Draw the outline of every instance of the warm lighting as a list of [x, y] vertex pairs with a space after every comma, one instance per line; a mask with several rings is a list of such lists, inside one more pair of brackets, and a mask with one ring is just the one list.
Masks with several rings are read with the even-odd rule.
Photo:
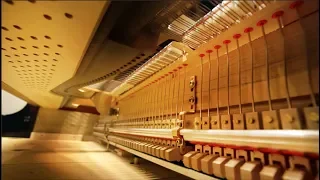
[[81, 92], [85, 92], [85, 90], [81, 89], [77, 89]]
[[1, 97], [2, 97], [1, 101], [2, 105], [1, 107], [2, 111], [1, 114], [4, 115], [10, 115], [18, 112], [22, 110], [27, 104], [27, 102], [19, 98], [4, 90], [2, 90], [2, 92]]
[[78, 104], [72, 103], [72, 106], [78, 107], [80, 105]]

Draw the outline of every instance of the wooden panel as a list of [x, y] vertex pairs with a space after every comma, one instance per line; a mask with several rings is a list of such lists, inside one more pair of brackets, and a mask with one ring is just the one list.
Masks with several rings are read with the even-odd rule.
[[[251, 75], [251, 51], [246, 34], [242, 34], [240, 46], [241, 57], [240, 61], [241, 89], [241, 101], [244, 106], [245, 111], [251, 111], [249, 105], [252, 101], [251, 94], [254, 93], [254, 103], [263, 105], [258, 105], [259, 111], [269, 110], [266, 104], [268, 100], [267, 78], [266, 67], [266, 48], [268, 48], [269, 66], [270, 91], [272, 103], [275, 109], [281, 108], [287, 108], [284, 100], [286, 96], [285, 88], [284, 65], [284, 51], [286, 54], [288, 63], [287, 68], [288, 76], [289, 92], [291, 99], [297, 99], [309, 96], [307, 73], [307, 62], [306, 53], [308, 53], [312, 66], [312, 82], [313, 92], [318, 93], [319, 89], [318, 77], [319, 71], [319, 63], [316, 59], [318, 56], [318, 38], [317, 29], [318, 31], [318, 12], [315, 12], [303, 18], [302, 23], [306, 28], [307, 39], [303, 37], [301, 25], [298, 21], [293, 22], [295, 14], [286, 11], [285, 19], [287, 24], [284, 29], [285, 39], [282, 37], [281, 33], [273, 19], [269, 19], [266, 25], [266, 33], [267, 46], [265, 46], [261, 28], [254, 26], [254, 37], [252, 42], [253, 48], [253, 78]], [[188, 56], [186, 71], [186, 79], [184, 69], [176, 72], [180, 74], [180, 86], [178, 87], [177, 76], [173, 77], [169, 81], [163, 80], [140, 91], [120, 100], [120, 119], [125, 118], [147, 116], [154, 116], [159, 114], [158, 107], [161, 107], [160, 114], [176, 114], [176, 106], [179, 94], [178, 112], [180, 112], [183, 101], [183, 109], [187, 109], [189, 105], [188, 100], [192, 95], [187, 90], [189, 87], [189, 76], [196, 76], [197, 80], [196, 90], [197, 102], [196, 110], [200, 110], [200, 104], [202, 103], [202, 111], [208, 109], [209, 90], [209, 80], [210, 78], [210, 109], [213, 109], [212, 113], [215, 114], [215, 109], [217, 106], [217, 59], [216, 50], [214, 50], [210, 57], [211, 67], [211, 77], [209, 78], [209, 58], [207, 53], [203, 60], [203, 77], [201, 82], [200, 58], [194, 54]], [[238, 63], [239, 59], [237, 51], [234, 49], [236, 42], [232, 39], [231, 44], [233, 47], [229, 53], [229, 98], [230, 106], [237, 106], [239, 102], [239, 82]], [[221, 113], [224, 113], [227, 105], [227, 71], [225, 49], [224, 45], [219, 52], [219, 106], [222, 110]], [[159, 77], [163, 73], [178, 66], [176, 63], [159, 74]], [[209, 43], [204, 45], [207, 49], [212, 49], [212, 44]], [[307, 102], [302, 100], [299, 106], [310, 103], [310, 98]], [[231, 108], [232, 113], [238, 112], [238, 108]], [[304, 43], [307, 40], [307, 52], [304, 50]], [[193, 119], [196, 115], [187, 115], [188, 119]], [[280, 101], [284, 101], [282, 105], [277, 104], [275, 100]], [[202, 85], [202, 102], [200, 96], [200, 88]], [[183, 93], [183, 82], [185, 78], [185, 91]], [[289, 25], [288, 16], [293, 16]], [[252, 93], [251, 88], [252, 78], [254, 83]], [[155, 88], [164, 94], [156, 93]], [[141, 107], [138, 103], [142, 96]], [[175, 91], [171, 90], [175, 83]], [[195, 52], [201, 52], [202, 47]]]
[[94, 124], [95, 124], [99, 117], [100, 116], [92, 114], [77, 112], [75, 112], [59, 110], [40, 108], [38, 114], [35, 126], [33, 131], [35, 132], [46, 133], [51, 133], [74, 134], [80, 134], [87, 135], [92, 133], [92, 129]]
[[[97, 143], [91, 142], [59, 141], [41, 141], [25, 139], [16, 139], [2, 138], [2, 179], [7, 180], [19, 180], [24, 179], [28, 180], [59, 179], [71, 179], [84, 180], [93, 179], [97, 180], [116, 179], [168, 179], [172, 178], [177, 179], [189, 179], [186, 177], [147, 161], [141, 161], [139, 166], [129, 164], [129, 159], [122, 158], [111, 152], [105, 152], [106, 149]], [[51, 152], [54, 150], [59, 149], [61, 151]]]
[[79, 2], [67, 1], [37, 1], [34, 3], [27, 1], [13, 1], [12, 5], [3, 1], [1, 8], [3, 17], [2, 22], [2, 81], [21, 93], [40, 106], [50, 108], [58, 108], [62, 101], [62, 97], [52, 94], [50, 90], [72, 77], [81, 61], [82, 57], [102, 15], [107, 6], [107, 1], [83, 1]]

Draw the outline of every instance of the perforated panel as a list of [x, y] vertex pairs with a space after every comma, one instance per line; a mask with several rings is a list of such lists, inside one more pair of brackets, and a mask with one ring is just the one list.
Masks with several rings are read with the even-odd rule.
[[63, 98], [49, 92], [50, 90], [67, 80], [73, 76], [79, 64], [89, 42], [106, 8], [107, 1], [33, 1], [8, 1], [2, 2], [2, 81], [12, 87], [40, 105], [40, 106], [54, 108], [58, 108]]

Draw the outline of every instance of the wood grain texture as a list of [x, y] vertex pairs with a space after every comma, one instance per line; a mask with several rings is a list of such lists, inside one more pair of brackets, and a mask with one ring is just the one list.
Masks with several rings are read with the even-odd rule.
[[[240, 64], [241, 102], [245, 111], [250, 112], [251, 94], [254, 93], [254, 101], [257, 105], [259, 110], [268, 110], [267, 102], [268, 98], [266, 66], [266, 48], [268, 48], [269, 56], [269, 67], [270, 91], [273, 109], [286, 108], [284, 100], [286, 96], [285, 87], [284, 65], [285, 55], [287, 62], [288, 84], [289, 94], [295, 107], [300, 107], [307, 106], [311, 102], [309, 96], [307, 69], [307, 56], [311, 63], [311, 80], [312, 91], [317, 94], [319, 93], [319, 81], [318, 40], [318, 12], [312, 12], [314, 8], [309, 10], [309, 15], [304, 17], [300, 25], [299, 21], [292, 22], [295, 18], [289, 23], [290, 16], [297, 16], [289, 13], [284, 17], [288, 23], [284, 28], [284, 38], [281, 34], [280, 30], [276, 28], [266, 35], [267, 47], [265, 45], [262, 36], [261, 27], [255, 27], [254, 30], [256, 39], [252, 40], [253, 52], [253, 77], [251, 77], [251, 51], [246, 33], [241, 35], [240, 60], [238, 52], [234, 49], [229, 52], [229, 84], [227, 82], [227, 72], [225, 46], [222, 46], [219, 56], [219, 102], [217, 102], [217, 57], [215, 49], [210, 57], [211, 67], [210, 79], [209, 76], [209, 59], [208, 54], [204, 57], [203, 70], [204, 75], [201, 83], [200, 58], [198, 57], [188, 56], [193, 58], [188, 60], [189, 66], [179, 71], [171, 77], [161, 80], [153, 85], [145, 88], [124, 98], [119, 101], [120, 114], [119, 119], [125, 119], [137, 117], [155, 116], [165, 114], [175, 114], [177, 104], [179, 113], [182, 105], [185, 111], [189, 105], [188, 100], [191, 95], [189, 88], [189, 79], [192, 75], [197, 77], [196, 93], [197, 99], [197, 105], [196, 109], [200, 111], [200, 104], [202, 104], [202, 110], [206, 111], [209, 106], [209, 78], [210, 80], [210, 108], [213, 114], [218, 106], [223, 114], [227, 106], [227, 95], [229, 94], [229, 103], [232, 113], [237, 113], [237, 108], [240, 99], [239, 90], [239, 78], [238, 67]], [[266, 25], [266, 29], [277, 25], [270, 22], [276, 20], [270, 19]], [[303, 35], [303, 30], [301, 25], [303, 25], [306, 32], [306, 40]], [[202, 103], [200, 96], [200, 88], [202, 85]], [[207, 44], [206, 47], [211, 50], [211, 44]], [[251, 89], [252, 78], [253, 80], [253, 93]], [[232, 40], [231, 45], [235, 46], [235, 41]], [[195, 115], [188, 115], [191, 119]], [[226, 86], [229, 86], [229, 92], [227, 90]], [[283, 101], [282, 105], [278, 101]], [[178, 81], [180, 76], [180, 84]]]
[[23, 139], [2, 138], [2, 179], [7, 180], [19, 180], [23, 179], [30, 180], [41, 180], [45, 179], [50, 180], [71, 180], [93, 180], [132, 179], [140, 180], [141, 179], [188, 179], [188, 178], [167, 169], [146, 161], [140, 161], [140, 165], [133, 165], [129, 163], [129, 159], [122, 158], [111, 152], [105, 152], [106, 148], [94, 142], [60, 141], [50, 141]]
[[46, 133], [76, 134], [81, 135], [88, 135], [92, 134], [93, 125], [95, 124], [99, 117], [100, 116], [92, 114], [86, 113], [76, 112], [70, 111], [56, 110], [52, 109], [40, 108], [38, 114], [36, 122], [34, 128], [33, 132]]

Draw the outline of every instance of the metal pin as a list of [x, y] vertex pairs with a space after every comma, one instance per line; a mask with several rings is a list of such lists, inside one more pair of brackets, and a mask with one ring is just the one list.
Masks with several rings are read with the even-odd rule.
[[[228, 14], [220, 8], [222, 7], [221, 4], [220, 4], [216, 6], [218, 10], [220, 10], [222, 12], [232, 20], [236, 21], [233, 19], [234, 18], [228, 15], [230, 14]], [[214, 14], [219, 17], [220, 17], [221, 21], [223, 21], [223, 23], [224, 23], [228, 26], [229, 26], [233, 23], [228, 22], [226, 19], [221, 16], [220, 16], [215, 13]]]
[[200, 82], [201, 80], [200, 91], [200, 121], [202, 121], [202, 106], [203, 102], [202, 97], [203, 81], [203, 58], [205, 55], [203, 54], [198, 55], [200, 56], [201, 64], [201, 71], [200, 69], [201, 73], [201, 75]]
[[244, 4], [252, 11], [250, 12], [254, 12], [257, 11], [253, 8], [252, 8], [250, 4], [249, 5], [247, 1], [243, 1], [243, 5]]
[[[173, 76], [174, 80], [171, 81], [173, 81], [172, 96], [171, 107], [170, 110], [171, 108], [170, 113], [170, 118], [172, 122], [173, 120], [173, 110], [174, 102], [175, 88], [175, 74], [177, 70], [175, 69], [173, 69], [173, 73], [171, 75], [171, 79]], [[171, 124], [175, 124], [175, 122], [172, 123], [171, 121]]]
[[138, 117], [137, 122], [138, 120], [138, 126], [139, 124], [138, 128], [141, 128], [140, 125], [141, 127], [140, 123], [141, 125], [142, 117], [142, 111], [143, 107], [142, 109], [143, 105], [143, 96], [141, 95], [142, 89], [141, 90], [139, 94], [139, 104]]
[[217, 93], [216, 97], [217, 105], [217, 116], [219, 116], [219, 78], [220, 80], [219, 75], [219, 50], [221, 47], [220, 45], [217, 45], [213, 47], [218, 51], [215, 52], [217, 52], [216, 56], [217, 54]]
[[[163, 95], [164, 97], [163, 92], [163, 90], [165, 86], [165, 82], [161, 82], [159, 86], [160, 90], [160, 94], [159, 101], [160, 105], [159, 103], [159, 121], [161, 120], [162, 122], [163, 118], [163, 113], [162, 115], [163, 109], [162, 110], [163, 105], [162, 107], [163, 103], [162, 104], [163, 100]], [[161, 76], [160, 79], [163, 79], [164, 77], [165, 76]]]
[[214, 16], [216, 14], [211, 15], [210, 18], [211, 18], [213, 22], [215, 22], [221, 26], [221, 27], [225, 29], [227, 28], [225, 27], [229, 25], [224, 25], [218, 18]]
[[[166, 100], [165, 102], [166, 98], [166, 93], [168, 81], [168, 74], [165, 74], [164, 78], [165, 78], [164, 90], [163, 95], [163, 101], [162, 116], [162, 123], [165, 124], [165, 119], [164, 120], [165, 116], [166, 106]], [[166, 127], [164, 124], [163, 128], [167, 128]]]
[[197, 44], [186, 39], [185, 40], [184, 38], [183, 43], [188, 43], [186, 44], [191, 45], [195, 47], [199, 45], [200, 44]]
[[206, 53], [208, 53], [208, 58], [209, 56], [208, 60], [208, 64], [209, 70], [208, 69], [209, 73], [208, 71], [209, 76], [208, 89], [208, 117], [210, 121], [210, 110], [211, 96], [210, 97], [211, 91], [210, 93], [211, 89], [211, 53], [214, 51], [210, 50], [207, 50]]
[[[222, 5], [221, 6], [217, 6], [217, 8], [232, 20], [235, 22], [236, 22], [237, 18], [238, 17], [235, 17], [231, 12], [229, 16], [228, 12], [224, 11], [225, 10], [226, 10]], [[233, 16], [230, 16], [231, 15]]]
[[154, 85], [154, 80], [152, 83], [151, 81], [152, 91], [150, 102], [150, 117], [149, 124], [149, 128], [153, 128], [152, 123], [153, 121], [154, 123], [154, 102], [156, 89], [157, 89]]
[[183, 43], [184, 43], [190, 47], [193, 48], [199, 46], [199, 44], [195, 44], [187, 40], [184, 40]]
[[[184, 35], [183, 39], [188, 41], [194, 44], [202, 44], [200, 43], [204, 40], [198, 40], [194, 38], [193, 37], [191, 34], [189, 34], [185, 36]], [[192, 41], [188, 40], [190, 39], [194, 41]]]
[[228, 8], [229, 12], [232, 12], [233, 16], [238, 20], [242, 19], [242, 18], [238, 13], [228, 6], [228, 4], [227, 4], [222, 7], [226, 9], [226, 6]]
[[179, 98], [180, 92], [179, 94], [180, 90], [180, 69], [183, 67], [179, 66], [178, 69], [178, 90], [177, 94], [178, 98], [177, 96], [176, 110], [176, 121], [178, 118], [178, 110]]
[[223, 16], [220, 16], [215, 13], [212, 15], [216, 18], [215, 21], [217, 22], [221, 22], [219, 24], [226, 29], [230, 26], [229, 22], [227, 21], [223, 18], [221, 17]]
[[156, 80], [153, 82], [155, 87], [155, 91], [153, 101], [153, 116], [152, 120], [153, 118], [153, 122], [155, 125], [155, 121], [157, 117], [156, 114], [156, 109], [157, 105], [156, 107], [158, 94], [158, 89], [156, 85], [158, 81], [159, 80]]
[[183, 88], [182, 97], [181, 112], [183, 112], [184, 106], [183, 108], [184, 104], [184, 100], [185, 92], [185, 88], [186, 74], [186, 69], [188, 65], [189, 64], [183, 64], [184, 68], [184, 79]]
[[[169, 108], [170, 100], [170, 96], [171, 82], [169, 82], [169, 87], [167, 95], [168, 97], [167, 106], [166, 119], [169, 120]], [[172, 72], [169, 72], [169, 74], [172, 74]], [[168, 78], [169, 80], [169, 75]]]
[[251, 90], [252, 94], [251, 92], [252, 108], [252, 112], [255, 112], [254, 94], [254, 83], [253, 79], [254, 73], [253, 74], [254, 67], [253, 63], [254, 59], [254, 57], [252, 45], [251, 34], [249, 33], [253, 31], [253, 28], [249, 27], [244, 30], [244, 32], [248, 34], [249, 44], [251, 51]]
[[265, 46], [266, 60], [266, 65], [267, 81], [267, 85], [268, 99], [269, 111], [272, 111], [271, 93], [270, 88], [270, 80], [269, 73], [270, 75], [269, 70], [269, 60], [268, 45], [265, 32], [264, 26], [267, 22], [267, 20], [262, 20], [257, 23], [257, 26], [260, 26], [262, 30], [263, 37]]
[[145, 89], [146, 89], [145, 105], [144, 116], [144, 128], [147, 128], [147, 124], [146, 124], [148, 117], [148, 105], [149, 99], [150, 89], [149, 85], [150, 84], [146, 85]]
[[222, 30], [218, 28], [212, 24], [211, 24], [206, 21], [204, 21], [203, 24], [203, 26], [211, 31], [215, 34], [216, 34]]
[[241, 36], [240, 34], [236, 34], [232, 37], [235, 39], [236, 39], [237, 48], [238, 56], [239, 57], [238, 60], [238, 75], [239, 73], [238, 80], [238, 85], [239, 101], [239, 114], [242, 114], [242, 107], [241, 92], [241, 55], [239, 45], [239, 40], [238, 40]]
[[[158, 120], [160, 123], [161, 119], [161, 107], [162, 103], [161, 105], [162, 99], [162, 88], [163, 82], [160, 82], [162, 78], [162, 75], [159, 79], [159, 85], [158, 83], [159, 89], [159, 93], [158, 108]], [[160, 128], [159, 126], [158, 128]]]
[[230, 115], [230, 107], [229, 103], [230, 105], [229, 98], [230, 100], [229, 95], [229, 55], [228, 44], [232, 41], [228, 40], [226, 40], [223, 42], [226, 46], [227, 62], [227, 93], [228, 93], [227, 97], [227, 101], [228, 115]]
[[152, 107], [151, 109], [152, 105], [151, 107], [152, 103], [151, 104], [152, 100], [153, 88], [152, 83], [150, 83], [150, 89], [149, 98], [148, 107], [149, 105], [148, 112], [148, 120], [147, 127], [150, 128], [150, 122], [152, 118], [151, 119], [152, 113]]
[[[244, 9], [248, 10], [246, 11], [244, 11], [247, 16], [248, 13], [252, 13], [251, 10], [247, 7], [248, 6], [244, 4], [243, 1], [239, 1], [238, 7], [240, 8], [241, 6], [245, 8]], [[242, 7], [241, 10], [243, 10]]]

